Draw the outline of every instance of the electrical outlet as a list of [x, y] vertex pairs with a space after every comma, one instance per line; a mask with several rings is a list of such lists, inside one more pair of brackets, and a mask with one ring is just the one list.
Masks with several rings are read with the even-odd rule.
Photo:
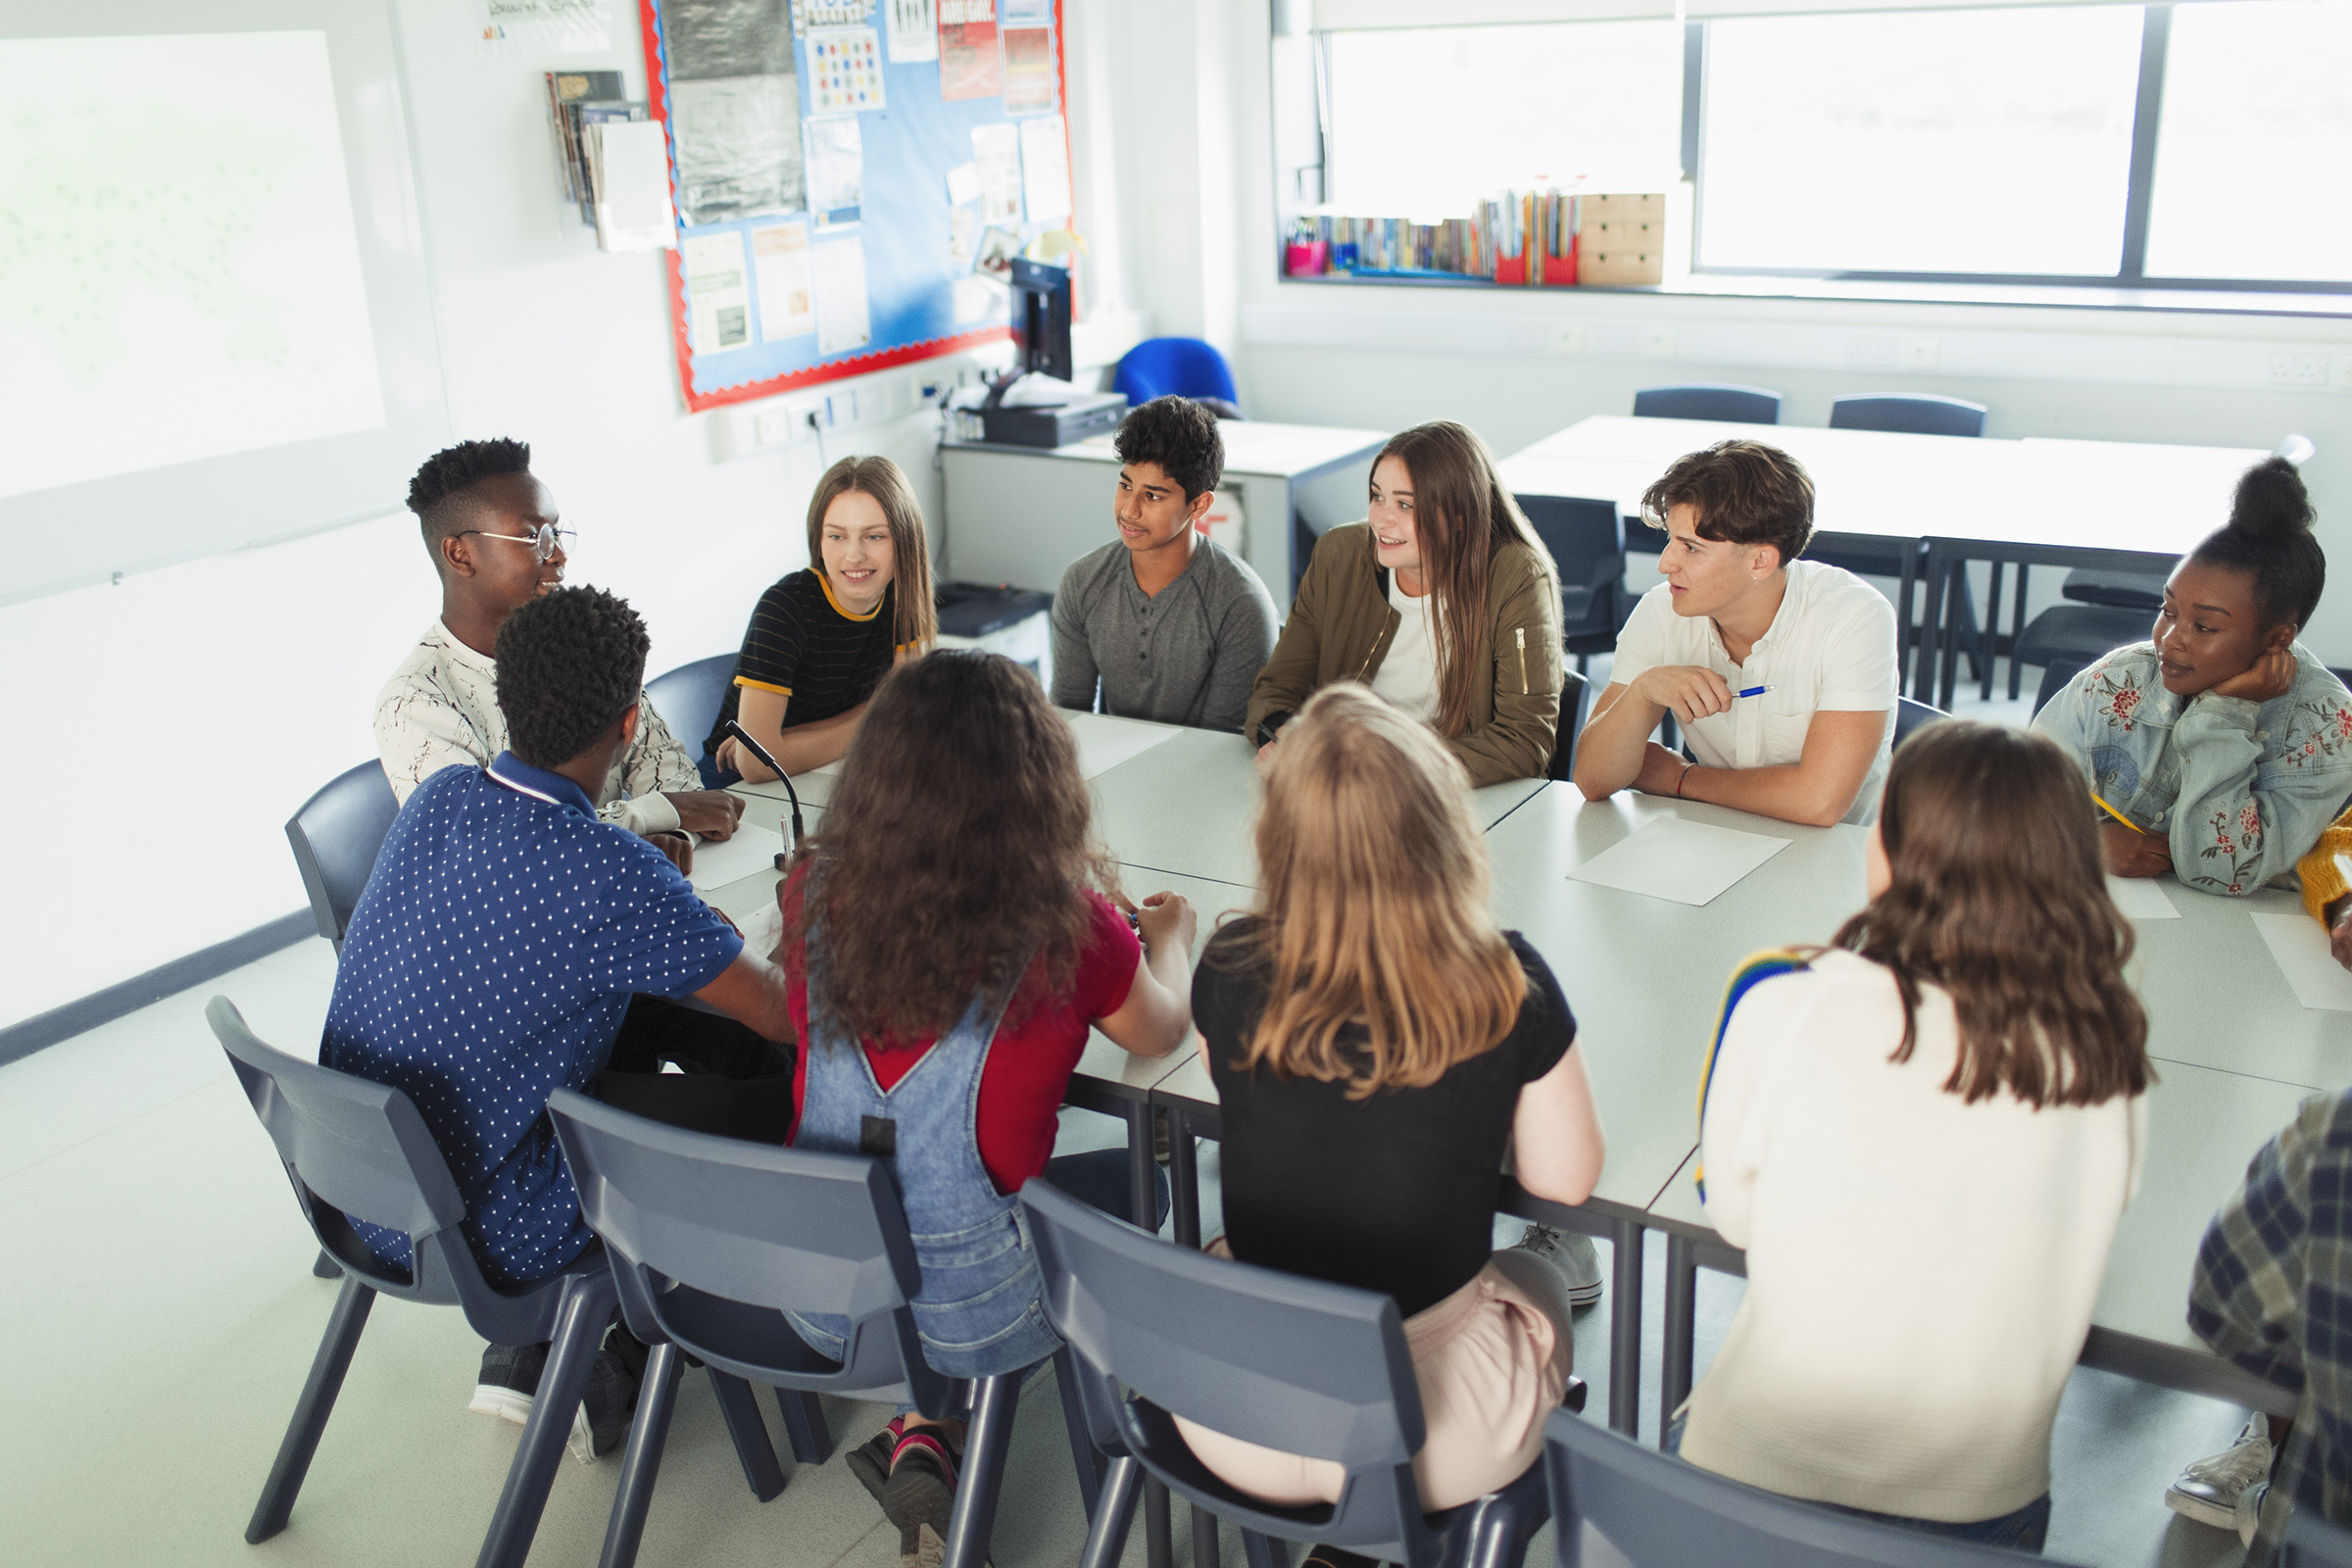
[[1897, 346], [1894, 338], [1878, 335], [1853, 335], [1846, 339], [1846, 362], [1849, 367], [1869, 368], [1894, 368], [1898, 363]]
[[1937, 368], [1939, 356], [1937, 339], [1931, 337], [1907, 337], [1901, 340], [1899, 347], [1899, 363], [1901, 369], [1930, 372]]
[[1552, 350], [1555, 355], [1580, 355], [1585, 352], [1586, 344], [1584, 327], [1581, 323], [1571, 322], [1555, 323], [1553, 331]]
[[2333, 357], [2331, 386], [2337, 389], [2352, 389], [2352, 354], [2340, 354]]
[[2269, 385], [2279, 387], [2325, 387], [2330, 384], [2332, 368], [2328, 356], [2309, 353], [2283, 353], [2274, 355], [2268, 363], [2266, 378]]
[[1675, 329], [1653, 327], [1645, 330], [1642, 342], [1642, 353], [1644, 358], [1655, 359], [1671, 359], [1677, 356], [1677, 335]]
[[786, 444], [801, 438], [806, 430], [785, 408], [779, 407], [761, 407], [755, 416], [755, 432], [757, 444], [761, 447]]

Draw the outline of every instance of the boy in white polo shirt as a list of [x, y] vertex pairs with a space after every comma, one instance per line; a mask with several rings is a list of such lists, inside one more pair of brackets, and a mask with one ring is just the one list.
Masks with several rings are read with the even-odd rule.
[[[1624, 789], [1715, 803], [1788, 821], [1817, 825], [1873, 820], [1888, 758], [1897, 686], [1894, 610], [1888, 600], [1849, 571], [1797, 558], [1811, 539], [1814, 492], [1809, 476], [1789, 455], [1758, 442], [1733, 439], [1677, 460], [1643, 496], [1643, 517], [1670, 535], [1659, 562], [1667, 581], [1644, 595], [1618, 640], [1609, 684], [1578, 743], [1574, 781], [1591, 801]], [[1688, 759], [1648, 739], [1665, 713], [1673, 713], [1687, 738]]]

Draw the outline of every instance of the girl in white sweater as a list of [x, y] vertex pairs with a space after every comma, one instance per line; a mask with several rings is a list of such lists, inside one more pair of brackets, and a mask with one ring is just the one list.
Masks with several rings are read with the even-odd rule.
[[2049, 1521], [2048, 1444], [2060, 1395], [2082, 1344], [2113, 1234], [2137, 1183], [2145, 1129], [2146, 1018], [2123, 975], [2133, 938], [2105, 894], [2098, 833], [2082, 808], [2081, 771], [2055, 744], [2030, 733], [1951, 720], [1921, 731], [1896, 753], [1867, 853], [1869, 903], [1824, 950], [1760, 956], [1734, 976], [1702, 1100], [1701, 1192], [1711, 1224], [1747, 1254], [1748, 1289], [1720, 1353], [1667, 1434], [1687, 1460], [1755, 1486], [1944, 1534], [2038, 1552]]

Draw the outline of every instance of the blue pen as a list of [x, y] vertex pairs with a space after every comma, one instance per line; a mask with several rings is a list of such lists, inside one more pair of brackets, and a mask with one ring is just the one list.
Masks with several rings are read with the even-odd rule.
[[1775, 685], [1765, 684], [1744, 689], [1732, 694], [1735, 699], [1747, 698], [1762, 695], [1777, 689]]

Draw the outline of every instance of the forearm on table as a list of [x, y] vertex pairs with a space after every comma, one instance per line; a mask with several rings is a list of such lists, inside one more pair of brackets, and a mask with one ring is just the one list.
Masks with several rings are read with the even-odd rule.
[[[845, 754], [861, 719], [866, 705], [861, 705], [834, 717], [789, 726], [773, 737], [760, 737], [763, 745], [787, 772], [795, 775], [832, 763]], [[746, 756], [741, 771], [748, 782], [764, 782], [771, 776], [756, 758]]]
[[1852, 809], [1862, 779], [1833, 776], [1830, 767], [1800, 763], [1740, 769], [1690, 766], [1676, 790], [1680, 798], [1715, 804], [1798, 824], [1824, 826], [1837, 824]]
[[1639, 776], [1650, 734], [1655, 731], [1662, 710], [1627, 692], [1589, 721], [1577, 741], [1574, 776], [1577, 786], [1589, 800], [1598, 800], [1631, 786]]

